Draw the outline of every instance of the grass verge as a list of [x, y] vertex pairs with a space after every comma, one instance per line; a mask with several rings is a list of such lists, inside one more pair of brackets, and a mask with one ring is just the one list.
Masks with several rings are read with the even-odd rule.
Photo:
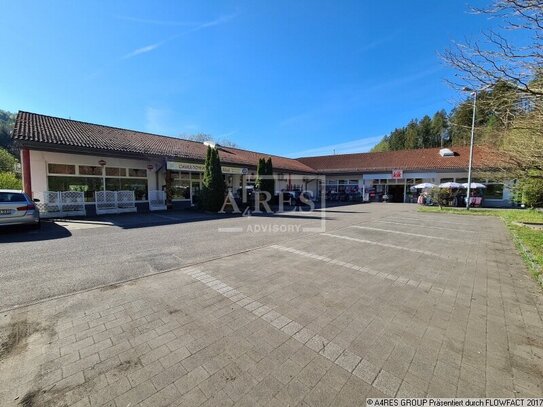
[[502, 219], [511, 233], [514, 242], [522, 257], [527, 265], [529, 270], [543, 288], [543, 230], [537, 230], [527, 227], [518, 225], [518, 223], [539, 223], [543, 224], [543, 212], [534, 210], [510, 209], [493, 209], [473, 208], [468, 211], [461, 208], [420, 207], [418, 211], [423, 212], [442, 213], [477, 216], [496, 216]]

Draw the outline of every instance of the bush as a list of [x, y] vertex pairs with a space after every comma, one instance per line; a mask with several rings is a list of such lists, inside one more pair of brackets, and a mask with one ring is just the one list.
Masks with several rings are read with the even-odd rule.
[[9, 172], [0, 172], [0, 189], [16, 189], [18, 190], [22, 189], [22, 183], [15, 173]]
[[440, 207], [445, 206], [450, 206], [450, 202], [456, 197], [456, 193], [448, 189], [442, 188], [433, 188], [430, 193], [430, 196], [433, 202], [440, 206]]
[[543, 178], [537, 178], [525, 178], [519, 181], [516, 187], [516, 192], [517, 200], [529, 207], [533, 208], [538, 207], [543, 207]]

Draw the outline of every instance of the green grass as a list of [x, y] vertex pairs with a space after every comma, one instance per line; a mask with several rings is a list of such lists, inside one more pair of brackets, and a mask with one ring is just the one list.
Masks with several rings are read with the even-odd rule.
[[543, 212], [534, 210], [524, 209], [487, 209], [473, 208], [468, 211], [464, 209], [459, 208], [419, 207], [420, 212], [442, 213], [477, 216], [496, 216], [502, 219], [510, 231], [517, 248], [529, 269], [539, 283], [543, 286], [543, 230], [537, 230], [522, 226], [516, 225], [515, 222], [543, 223]]

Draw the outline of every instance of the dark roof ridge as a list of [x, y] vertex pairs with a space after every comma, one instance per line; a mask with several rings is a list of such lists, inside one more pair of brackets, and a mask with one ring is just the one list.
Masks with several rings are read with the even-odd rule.
[[[55, 119], [90, 125], [108, 128], [122, 131], [138, 133], [156, 137], [166, 138], [176, 140], [180, 140], [200, 145], [203, 144], [202, 142], [191, 140], [185, 138], [166, 135], [137, 130], [102, 124], [93, 123], [91, 122], [56, 116], [27, 111], [23, 110], [19, 110], [17, 114], [23, 113], [45, 117]], [[296, 161], [297, 159], [287, 157], [274, 154], [270, 154], [236, 147], [226, 146], [220, 145], [220, 143], [216, 143], [217, 147], [223, 149], [232, 149], [260, 155], [270, 157], [276, 157]]]

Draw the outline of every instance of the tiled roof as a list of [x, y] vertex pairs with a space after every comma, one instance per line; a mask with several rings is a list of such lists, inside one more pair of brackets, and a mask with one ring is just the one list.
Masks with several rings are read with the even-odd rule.
[[[22, 146], [39, 144], [45, 147], [58, 148], [72, 152], [80, 150], [88, 150], [115, 153], [127, 153], [145, 156], [160, 156], [180, 159], [199, 160], [205, 160], [207, 148], [203, 143], [147, 133], [54, 117], [28, 112], [20, 111], [17, 116], [15, 125], [12, 135], [13, 140]], [[221, 163], [246, 166], [256, 166], [260, 157], [272, 157], [273, 165], [276, 169], [298, 172], [314, 172], [312, 168], [298, 161], [287, 158], [235, 148], [221, 146], [219, 152]]]
[[[450, 147], [455, 154], [449, 157], [442, 157], [439, 153], [440, 148], [434, 148], [366, 153], [346, 154], [298, 158], [297, 160], [321, 173], [329, 174], [336, 173], [389, 171], [394, 169], [411, 170], [445, 170], [464, 169], [468, 167], [469, 155], [469, 147]], [[498, 155], [487, 147], [474, 147], [474, 168], [485, 169], [492, 168], [499, 159]]]

